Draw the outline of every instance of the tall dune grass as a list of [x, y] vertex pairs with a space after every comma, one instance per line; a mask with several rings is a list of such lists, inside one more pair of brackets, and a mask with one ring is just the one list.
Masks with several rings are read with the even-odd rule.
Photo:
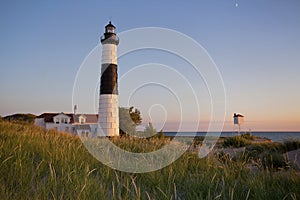
[[[248, 160], [247, 156], [241, 156], [237, 159], [233, 159], [225, 155], [212, 156], [200, 160], [196, 153], [187, 152], [176, 161], [167, 167], [154, 172], [139, 174], [126, 173], [114, 170], [102, 164], [91, 156], [82, 144], [78, 137], [54, 131], [45, 131], [31, 125], [19, 125], [0, 121], [0, 199], [274, 199], [300, 199], [300, 175], [293, 171], [275, 172], [263, 170], [256, 172], [246, 167]], [[138, 139], [131, 140], [123, 138], [114, 140], [120, 147], [133, 148], [142, 144]], [[163, 144], [160, 139], [142, 143], [147, 150], [160, 148]]]

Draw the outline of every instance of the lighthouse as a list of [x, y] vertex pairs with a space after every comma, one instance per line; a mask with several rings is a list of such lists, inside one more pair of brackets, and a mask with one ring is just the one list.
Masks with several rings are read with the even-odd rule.
[[240, 127], [242, 123], [243, 125], [244, 120], [244, 116], [243, 115], [234, 113], [234, 117], [233, 115], [234, 121], [234, 125], [237, 125], [238, 127], [238, 136], [240, 134], [240, 130], [241, 128]]
[[119, 44], [119, 40], [115, 32], [116, 27], [110, 21], [105, 27], [105, 31], [103, 36], [101, 37], [102, 51], [101, 71], [100, 90], [99, 106], [98, 117], [98, 136], [119, 136], [119, 121], [118, 98], [118, 88], [117, 57], [117, 45]]

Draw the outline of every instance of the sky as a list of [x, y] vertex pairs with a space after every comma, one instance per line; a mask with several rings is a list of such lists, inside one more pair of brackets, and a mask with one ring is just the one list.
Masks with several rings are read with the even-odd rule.
[[[232, 117], [235, 112], [243, 114], [246, 120], [241, 129], [264, 131], [300, 131], [300, 37], [300, 2], [296, 0], [284, 0], [188, 1], [42, 1], [0, 1], [0, 116], [18, 113], [32, 113], [38, 115], [44, 112], [73, 112], [73, 89], [77, 74], [84, 60], [99, 43], [99, 38], [103, 33], [105, 24], [112, 20], [118, 34], [135, 28], [158, 27], [174, 30], [190, 37], [204, 48], [217, 67], [224, 84], [226, 97], [225, 130], [230, 131], [234, 129]], [[168, 52], [145, 49], [118, 58], [120, 106], [132, 105], [141, 110], [144, 123], [153, 122], [157, 129], [163, 128], [168, 131], [176, 129], [181, 116], [177, 98], [181, 104], [181, 109], [189, 113], [185, 120], [185, 124], [193, 124], [200, 118], [200, 131], [206, 128], [211, 116], [212, 105], [209, 93], [202, 78], [196, 76], [188, 63]], [[139, 84], [138, 80], [161, 80], [174, 72], [175, 81], [169, 78], [168, 84], [176, 89], [175, 96], [166, 88], [156, 85], [144, 86], [132, 93], [128, 101], [129, 88], [135, 88], [131, 83]], [[97, 109], [91, 109], [82, 104], [77, 106], [81, 113], [96, 113]], [[183, 89], [186, 79], [195, 92], [197, 103], [192, 98], [194, 94], [188, 89]], [[196, 113], [195, 104], [199, 105], [201, 116]], [[97, 91], [96, 85], [90, 90]]]

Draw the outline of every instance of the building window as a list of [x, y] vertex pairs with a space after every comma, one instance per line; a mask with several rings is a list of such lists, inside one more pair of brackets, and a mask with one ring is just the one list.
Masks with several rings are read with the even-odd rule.
[[66, 118], [62, 118], [61, 121], [61, 123], [63, 123], [67, 124], [68, 123], [68, 119]]
[[83, 124], [85, 123], [85, 120], [82, 116], [80, 119], [80, 123]]

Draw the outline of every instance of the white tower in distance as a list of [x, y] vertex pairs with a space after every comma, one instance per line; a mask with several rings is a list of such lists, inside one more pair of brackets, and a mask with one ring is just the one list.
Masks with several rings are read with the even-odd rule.
[[243, 125], [244, 120], [244, 116], [243, 115], [234, 113], [234, 117], [233, 115], [234, 121], [234, 125], [237, 125], [238, 127], [238, 136], [240, 133], [241, 128], [240, 127], [242, 123]]
[[117, 70], [117, 45], [119, 44], [119, 40], [115, 32], [116, 27], [110, 21], [108, 25], [105, 26], [105, 33], [101, 38], [101, 42], [103, 46], [102, 51], [102, 56], [101, 75], [99, 107], [98, 118], [98, 136], [119, 136], [119, 125], [118, 90], [118, 85], [117, 81], [118, 77]]

